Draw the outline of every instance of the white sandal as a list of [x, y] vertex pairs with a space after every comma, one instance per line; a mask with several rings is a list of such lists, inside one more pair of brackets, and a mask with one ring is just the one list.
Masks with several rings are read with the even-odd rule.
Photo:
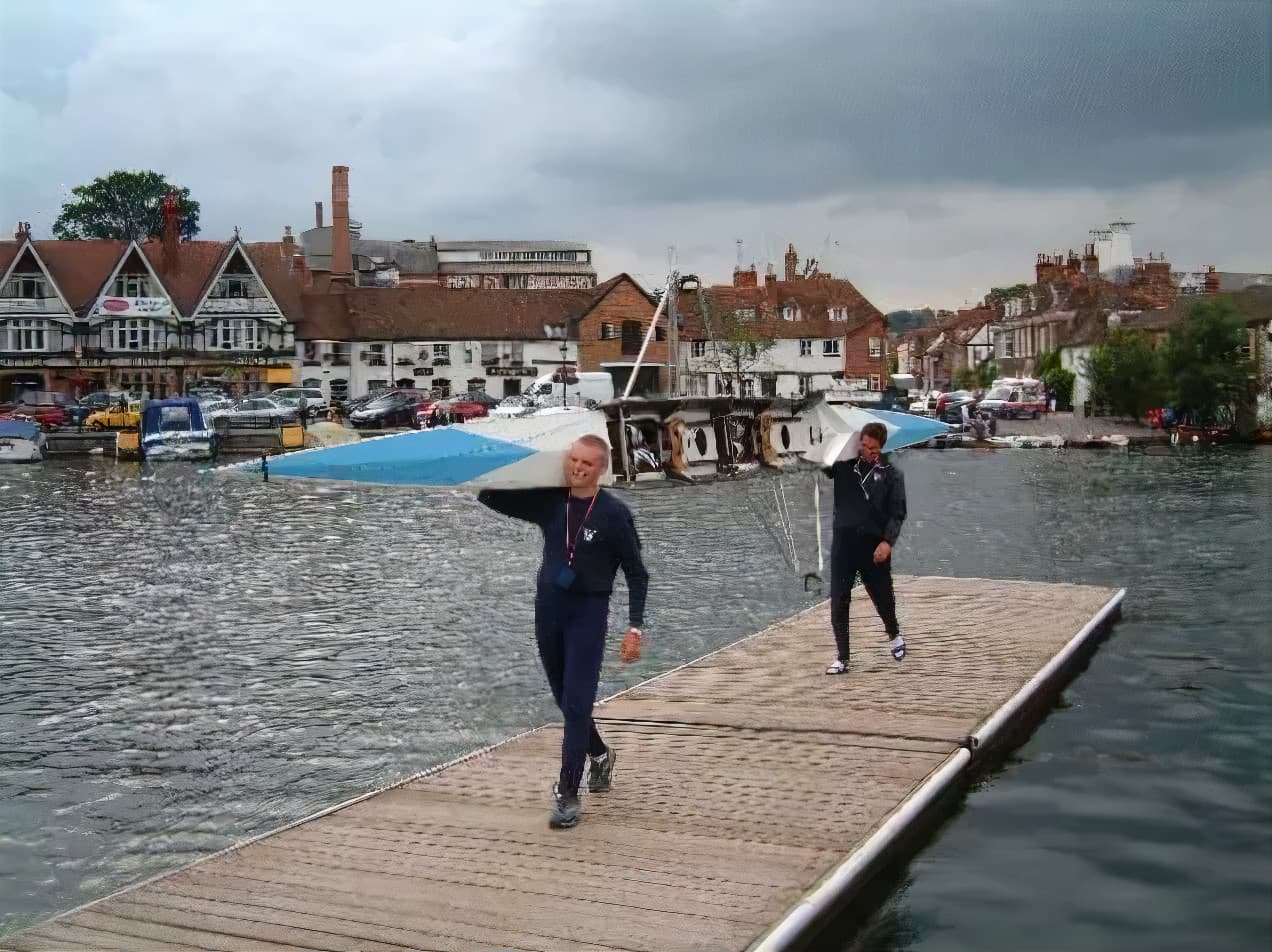
[[836, 660], [834, 663], [827, 667], [825, 674], [830, 675], [839, 675], [847, 673], [848, 668], [847, 663], [841, 660]]

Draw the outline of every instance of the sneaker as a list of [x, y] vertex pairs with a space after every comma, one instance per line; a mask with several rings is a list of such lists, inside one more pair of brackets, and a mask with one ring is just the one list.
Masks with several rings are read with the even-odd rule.
[[581, 810], [581, 804], [577, 794], [566, 794], [561, 792], [558, 784], [554, 784], [553, 789], [554, 807], [549, 820], [550, 828], [565, 829], [575, 826], [579, 821]]
[[906, 646], [903, 637], [899, 635], [890, 640], [890, 651], [895, 660], [900, 661], [906, 656]]
[[837, 660], [825, 669], [825, 674], [830, 675], [839, 675], [847, 673], [848, 669], [848, 663], [842, 660]]
[[589, 792], [594, 793], [606, 792], [610, 790], [612, 775], [616, 759], [615, 751], [608, 747], [603, 755], [589, 758], [590, 762], [587, 782]]

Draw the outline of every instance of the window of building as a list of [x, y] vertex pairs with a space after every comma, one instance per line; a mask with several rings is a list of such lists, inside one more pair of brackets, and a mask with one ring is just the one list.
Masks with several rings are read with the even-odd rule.
[[809, 378], [805, 375], [799, 375], [797, 379], [797, 391], [799, 396], [806, 396], [809, 391]]
[[813, 352], [813, 341], [808, 339], [801, 339], [799, 342], [799, 353], [800, 357], [811, 357]]
[[756, 317], [756, 308], [739, 308], [734, 311], [734, 319], [741, 322], [753, 321]]
[[351, 354], [352, 344], [341, 342], [333, 342], [330, 346], [330, 351], [331, 361], [333, 366], [349, 366], [351, 359]]
[[210, 329], [210, 349], [241, 351], [259, 350], [265, 347], [268, 332], [266, 328], [253, 319], [230, 319], [213, 322]]
[[129, 273], [131, 274], [119, 274], [115, 280], [112, 292], [114, 296], [135, 298], [142, 297], [151, 297], [151, 284], [149, 275], [145, 274]]
[[667, 333], [665, 327], [660, 324], [655, 330], [655, 341], [665, 341], [667, 338]]
[[344, 378], [337, 378], [330, 381], [330, 387], [331, 399], [336, 400], [343, 401], [348, 399], [348, 380]]
[[755, 383], [754, 379], [748, 377], [741, 380], [740, 385], [740, 396], [745, 397], [755, 397]]
[[872, 358], [878, 358], [882, 356], [882, 339], [877, 337], [871, 337], [868, 341], [868, 356]]
[[451, 383], [449, 379], [445, 378], [435, 378], [432, 383], [431, 389], [438, 399], [445, 399], [449, 397], [451, 392]]
[[368, 366], [377, 366], [382, 367], [387, 365], [385, 354], [385, 344], [368, 344], [363, 354], [363, 359]]
[[302, 344], [302, 361], [304, 365], [318, 365], [320, 361], [318, 341], [304, 341]]
[[880, 379], [880, 375], [873, 374], [869, 376], [869, 390], [873, 391], [877, 391], [881, 390]]
[[379, 390], [387, 389], [389, 386], [389, 381], [382, 379], [372, 379], [367, 382], [368, 391], [373, 392]]
[[15, 274], [6, 283], [1, 296], [5, 298], [40, 299], [50, 297], [48, 285], [43, 275], [39, 274]]
[[838, 338], [834, 339], [830, 339], [822, 341], [822, 355], [825, 357], [838, 357], [841, 353], [841, 341]]
[[486, 378], [477, 377], [467, 379], [467, 387], [469, 391], [486, 392], [487, 382]]
[[706, 355], [706, 340], [692, 340], [690, 346], [690, 355], [694, 358], [704, 358]]
[[450, 344], [446, 343], [434, 343], [432, 349], [432, 357], [435, 362], [440, 360], [449, 362], [450, 356]]
[[114, 322], [109, 328], [109, 349], [119, 351], [150, 351], [159, 349], [160, 324], [144, 319], [131, 319]]
[[621, 351], [622, 355], [635, 355], [639, 354], [643, 336], [641, 323], [637, 321], [622, 321]]
[[249, 275], [226, 275], [217, 280], [209, 296], [214, 299], [247, 298], [262, 296], [254, 279]]
[[688, 384], [687, 389], [688, 395], [693, 396], [708, 396], [708, 379], [706, 374], [691, 374], [686, 376]]
[[509, 378], [504, 380], [504, 397], [513, 396], [521, 394], [522, 390], [522, 381], [517, 378]]
[[764, 374], [760, 376], [761, 395], [765, 397], [777, 397], [777, 378], [776, 374]]
[[616, 339], [618, 335], [617, 329], [613, 323], [602, 323], [600, 326], [600, 340], [607, 340]]
[[308, 389], [321, 389], [322, 384], [322, 380], [317, 378], [304, 378], [302, 381], [302, 387]]
[[49, 334], [48, 322], [42, 319], [16, 319], [8, 322], [8, 327], [0, 326], [0, 350], [11, 351], [45, 351]]
[[781, 311], [783, 320], [792, 322], [798, 320], [798, 309], [792, 306], [785, 306]]

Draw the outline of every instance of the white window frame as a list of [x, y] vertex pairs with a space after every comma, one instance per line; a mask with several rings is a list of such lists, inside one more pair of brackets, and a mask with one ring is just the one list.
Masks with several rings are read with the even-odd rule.
[[42, 300], [52, 296], [49, 292], [49, 284], [47, 278], [41, 273], [14, 273], [6, 283], [0, 296], [7, 299]]
[[130, 298], [141, 298], [152, 297], [150, 285], [150, 276], [145, 273], [120, 273], [116, 278], [113, 287], [113, 295], [117, 297]]
[[441, 359], [450, 360], [451, 352], [449, 343], [434, 343], [432, 346], [432, 359]]
[[48, 341], [50, 328], [48, 320], [40, 319], [24, 318], [9, 320], [7, 328], [0, 328], [0, 339], [4, 344], [0, 349], [11, 352], [42, 352], [48, 350]]
[[871, 374], [869, 377], [869, 391], [877, 392], [881, 390], [881, 377], [877, 374]]
[[871, 358], [879, 358], [883, 356], [882, 338], [876, 337], [870, 337], [868, 340], [868, 356]]
[[217, 320], [211, 323], [209, 334], [209, 350], [250, 351], [264, 349], [268, 341], [268, 329], [255, 320], [239, 318]]
[[740, 382], [740, 397], [756, 397], [756, 383], [753, 377], [743, 377]]
[[706, 354], [706, 340], [692, 340], [690, 347], [690, 354], [692, 358], [705, 358]]
[[813, 357], [813, 341], [810, 339], [799, 339], [799, 357]]
[[842, 357], [841, 340], [838, 338], [827, 339], [822, 341], [822, 357]]
[[159, 349], [160, 323], [152, 320], [144, 319], [122, 319], [111, 322], [109, 334], [110, 350], [126, 352], [151, 352]]

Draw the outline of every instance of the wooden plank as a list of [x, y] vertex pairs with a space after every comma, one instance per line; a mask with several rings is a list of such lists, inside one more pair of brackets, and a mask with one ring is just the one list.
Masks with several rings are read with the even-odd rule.
[[938, 578], [898, 578], [899, 610], [910, 651], [902, 665], [890, 658], [881, 626], [864, 596], [852, 604], [853, 654], [849, 676], [832, 678], [821, 673], [834, 654], [826, 604], [637, 687], [598, 707], [598, 723], [619, 756], [613, 791], [585, 798], [584, 822], [567, 833], [546, 828], [548, 796], [559, 758], [560, 725], [542, 730], [1, 941], [25, 952], [59, 947], [264, 949], [499, 949], [667, 952], [746, 948], [828, 870], [854, 851], [1000, 706], [1031, 677], [1104, 605], [1112, 592], [1083, 586]]

